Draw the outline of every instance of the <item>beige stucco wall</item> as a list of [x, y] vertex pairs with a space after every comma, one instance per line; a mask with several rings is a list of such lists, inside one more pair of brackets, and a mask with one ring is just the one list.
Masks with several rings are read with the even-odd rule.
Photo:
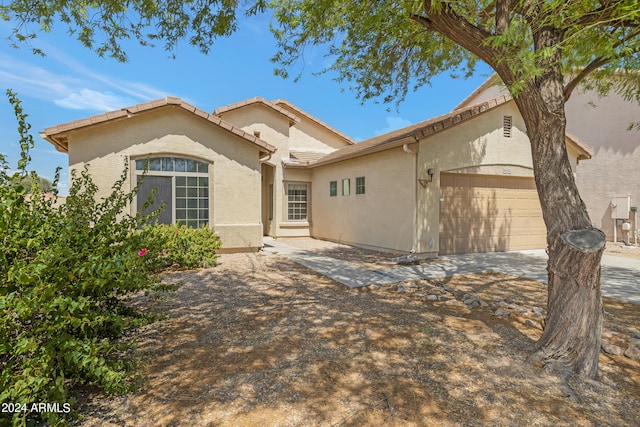
[[[524, 130], [524, 124], [513, 102], [510, 102], [487, 112], [474, 119], [466, 121], [448, 130], [443, 131], [427, 139], [420, 141], [418, 155], [418, 178], [426, 178], [428, 168], [436, 170], [432, 182], [425, 187], [419, 186], [418, 197], [418, 223], [417, 227], [418, 239], [417, 253], [430, 253], [439, 251], [440, 172], [533, 177], [530, 143]], [[512, 136], [508, 138], [503, 136], [503, 118], [506, 114], [512, 116]]]
[[[412, 248], [414, 213], [415, 182], [414, 178], [415, 164], [415, 157], [404, 152], [401, 147], [350, 160], [319, 167], [313, 169], [312, 200], [312, 235], [317, 238], [394, 251], [409, 252]], [[356, 177], [365, 177], [365, 194], [359, 195], [355, 194]], [[342, 181], [345, 177], [350, 179], [350, 196], [342, 196]], [[329, 181], [337, 181], [338, 195], [330, 198]]]
[[304, 150], [330, 152], [336, 149], [347, 145], [342, 138], [337, 137], [334, 133], [325, 128], [315, 124], [306, 119], [303, 119], [291, 129], [290, 144], [291, 150]]
[[[311, 189], [311, 171], [292, 167], [288, 168], [283, 166], [283, 162], [289, 159], [291, 150], [308, 151], [329, 153], [337, 147], [348, 145], [343, 138], [305, 116], [298, 114], [294, 109], [287, 109], [300, 119], [297, 123], [291, 124], [286, 116], [263, 104], [258, 103], [223, 113], [222, 118], [250, 133], [259, 132], [260, 138], [276, 147], [277, 151], [265, 161], [269, 166], [269, 171], [262, 179], [263, 186], [262, 191], [263, 205], [262, 210], [265, 233], [275, 237], [305, 237], [310, 235], [310, 221], [288, 221], [287, 216], [287, 198], [286, 187], [287, 183], [307, 183]], [[268, 209], [269, 185], [273, 185], [273, 202], [274, 210], [272, 219], [268, 219]], [[286, 109], [285, 105], [279, 106]]]
[[[593, 224], [606, 233], [609, 240], [614, 239], [614, 222], [611, 218], [611, 198], [617, 196], [631, 196], [631, 206], [640, 207], [640, 182], [638, 170], [640, 163], [640, 131], [627, 129], [630, 123], [640, 121], [640, 105], [626, 101], [619, 94], [611, 93], [602, 98], [593, 92], [584, 92], [577, 90], [566, 104], [567, 124], [568, 130], [580, 138], [594, 150], [592, 159], [580, 163], [577, 170], [577, 184]], [[627, 236], [618, 225], [617, 230], [618, 240], [627, 240]], [[633, 213], [631, 213], [631, 223], [633, 224]]]
[[[218, 127], [179, 108], [168, 107], [116, 122], [72, 133], [69, 138], [69, 171], [81, 170], [85, 164], [90, 164], [90, 172], [100, 190], [98, 196], [103, 197], [109, 194], [111, 187], [123, 170], [125, 159], [133, 160], [137, 158], [172, 156], [192, 158], [210, 163], [209, 172], [210, 222], [221, 237], [224, 249], [254, 248], [262, 246], [262, 227], [260, 221], [260, 168], [258, 147]], [[134, 173], [131, 169], [125, 191], [131, 190], [134, 184]], [[137, 211], [134, 200], [131, 213]]]
[[[640, 133], [636, 130], [628, 131], [629, 124], [640, 121], [640, 105], [632, 101], [626, 101], [619, 94], [612, 92], [601, 98], [596, 92], [576, 89], [566, 105], [567, 130], [593, 149], [594, 154], [591, 159], [580, 162], [576, 170], [576, 182], [582, 198], [586, 205], [592, 223], [606, 233], [608, 239], [613, 241], [614, 231], [614, 222], [611, 218], [611, 198], [618, 196], [631, 196], [631, 206], [640, 207], [640, 182], [637, 178], [637, 168], [640, 163]], [[467, 100], [465, 105], [471, 105], [506, 93], [506, 88], [499, 86], [491, 86]], [[619, 225], [617, 231], [618, 238], [625, 238]], [[633, 226], [633, 212], [630, 219]]]
[[290, 108], [284, 104], [279, 104], [280, 107], [289, 111], [301, 119], [295, 124], [291, 130], [291, 149], [305, 149], [327, 151], [331, 151], [350, 144], [342, 137], [329, 129]]

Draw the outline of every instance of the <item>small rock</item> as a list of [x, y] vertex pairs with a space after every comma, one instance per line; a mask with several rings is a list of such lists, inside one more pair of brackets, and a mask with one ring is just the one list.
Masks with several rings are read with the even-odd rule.
[[404, 285], [399, 285], [397, 289], [397, 292], [400, 293], [405, 293], [406, 291], [406, 287], [405, 289]]
[[450, 298], [446, 295], [440, 295], [438, 298], [439, 301], [445, 301], [449, 299]]
[[640, 360], [640, 346], [636, 346], [632, 345], [625, 350], [624, 355], [625, 356], [631, 359], [636, 360]]
[[498, 309], [500, 310], [497, 310], [493, 313], [497, 316], [506, 316], [510, 314], [510, 312], [506, 310]]
[[634, 331], [631, 336], [633, 338], [640, 338], [640, 332]]
[[524, 322], [525, 325], [532, 327], [537, 327], [537, 323], [530, 319], [526, 319]]
[[467, 305], [471, 305], [475, 303], [477, 303], [478, 306], [479, 304], [479, 297], [477, 296], [470, 296], [468, 297], [463, 299], [463, 302]]
[[509, 297], [505, 299], [505, 302], [508, 304], [514, 304], [515, 302], [515, 300], [513, 298]]
[[498, 297], [496, 297], [491, 300], [495, 303], [503, 302], [504, 300], [505, 299]]
[[430, 294], [432, 295], [427, 295], [426, 298], [427, 300], [434, 301], [438, 299], [439, 298], [435, 295]]
[[450, 305], [453, 306], [453, 305], [465, 307], [464, 303], [458, 300], [454, 299], [450, 299], [445, 302], [446, 305]]
[[505, 306], [509, 309], [516, 309], [520, 307], [514, 303], [509, 303], [507, 300], [507, 305]]
[[639, 346], [640, 346], [640, 338], [636, 338], [632, 336], [629, 341], [630, 345]]
[[380, 290], [381, 288], [381, 286], [379, 285], [373, 284], [368, 287], [372, 290]]
[[538, 316], [542, 316], [543, 314], [543, 308], [534, 306], [533, 306], [529, 308]]
[[601, 346], [602, 350], [606, 353], [612, 355], [620, 356], [624, 355], [625, 351], [621, 347], [602, 341]]

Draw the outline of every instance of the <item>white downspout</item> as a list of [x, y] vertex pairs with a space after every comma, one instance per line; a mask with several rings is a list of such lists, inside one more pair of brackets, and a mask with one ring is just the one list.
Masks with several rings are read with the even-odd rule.
[[[414, 172], [413, 186], [414, 200], [414, 209], [412, 233], [412, 248], [410, 252], [411, 255], [415, 254], [417, 247], [417, 230], [418, 204], [417, 184], [418, 180], [417, 176], [418, 160], [417, 152], [411, 151], [408, 146], [408, 144], [403, 144], [403, 151], [415, 157]], [[417, 142], [417, 138], [415, 138], [415, 142]]]

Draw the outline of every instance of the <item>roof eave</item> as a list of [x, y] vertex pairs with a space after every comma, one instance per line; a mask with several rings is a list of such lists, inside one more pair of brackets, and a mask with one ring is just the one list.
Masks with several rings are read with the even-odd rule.
[[228, 123], [219, 117], [208, 113], [176, 97], [166, 97], [166, 98], [148, 102], [90, 117], [47, 128], [40, 134], [44, 139], [53, 144], [58, 151], [68, 153], [68, 142], [63, 142], [62, 138], [67, 139], [70, 132], [76, 131], [132, 118], [139, 114], [148, 112], [163, 108], [178, 108], [196, 116], [226, 131], [239, 137], [245, 142], [257, 146], [261, 153], [267, 154], [276, 152], [276, 147], [259, 138], [244, 131]]

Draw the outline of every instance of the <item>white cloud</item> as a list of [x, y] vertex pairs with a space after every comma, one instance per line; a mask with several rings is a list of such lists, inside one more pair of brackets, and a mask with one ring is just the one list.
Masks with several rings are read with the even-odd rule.
[[387, 117], [386, 120], [387, 126], [381, 129], [374, 130], [374, 135], [379, 135], [387, 133], [401, 128], [406, 127], [412, 124], [412, 122], [406, 119], [399, 117]]
[[100, 92], [85, 88], [73, 93], [63, 98], [54, 100], [55, 104], [61, 107], [70, 109], [83, 110], [111, 111], [129, 105], [137, 103], [131, 97], [117, 95], [110, 91]]
[[47, 57], [41, 60], [36, 57], [33, 59], [52, 65], [46, 68], [35, 65], [30, 61], [23, 61], [0, 52], [0, 87], [10, 87], [21, 96], [29, 96], [55, 103], [60, 107], [78, 110], [107, 111], [120, 108], [124, 106], [159, 98], [165, 97], [166, 93], [142, 82], [117, 79], [93, 71], [54, 47], [46, 47]]

